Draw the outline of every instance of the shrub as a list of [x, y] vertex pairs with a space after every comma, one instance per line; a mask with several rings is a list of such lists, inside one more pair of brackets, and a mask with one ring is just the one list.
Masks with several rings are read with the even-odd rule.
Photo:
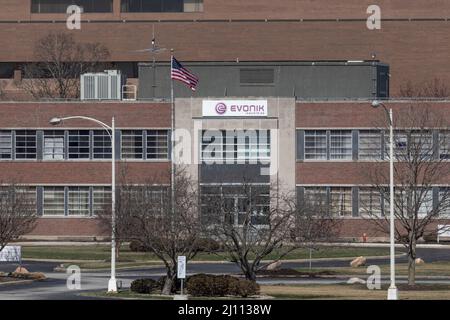
[[143, 252], [147, 251], [144, 245], [142, 245], [139, 241], [133, 240], [132, 240], [129, 245], [130, 251], [135, 252]]
[[244, 297], [245, 298], [251, 296], [258, 295], [260, 291], [260, 286], [254, 281], [244, 279], [236, 282], [231, 286], [230, 290], [230, 294], [236, 296]]
[[231, 295], [245, 297], [258, 294], [259, 292], [259, 285], [254, 282], [246, 280], [241, 280], [229, 275], [219, 275], [197, 274], [189, 278], [187, 282], [187, 289], [189, 293], [194, 296], [222, 296]]
[[160, 288], [159, 283], [156, 281], [152, 279], [136, 279], [131, 283], [130, 290], [133, 292], [144, 294], [149, 294], [155, 292], [159, 292]]
[[[173, 284], [171, 293], [176, 293], [176, 292], [181, 290], [181, 282], [180, 280], [176, 278]], [[160, 291], [161, 290], [163, 289], [167, 276], [162, 276], [157, 280]], [[185, 283], [187, 283], [187, 281], [189, 278], [188, 276], [185, 280], [184, 278]]]
[[216, 252], [220, 250], [221, 248], [220, 243], [212, 239], [204, 238], [200, 239], [198, 239], [196, 243], [196, 250], [202, 252]]
[[191, 295], [196, 296], [214, 296], [213, 279], [214, 276], [210, 275], [202, 274], [198, 274], [190, 277], [190, 278], [187, 282], [187, 287], [186, 285], [187, 290]]

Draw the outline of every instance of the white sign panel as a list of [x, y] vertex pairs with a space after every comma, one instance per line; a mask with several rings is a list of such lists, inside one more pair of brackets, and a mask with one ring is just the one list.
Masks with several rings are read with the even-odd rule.
[[0, 262], [20, 262], [21, 260], [21, 247], [19, 246], [5, 246], [3, 250], [1, 251], [0, 252]]
[[268, 104], [267, 100], [203, 100], [202, 109], [202, 115], [205, 117], [266, 117], [268, 114]]
[[180, 279], [185, 279], [186, 277], [186, 256], [178, 256], [177, 278]]

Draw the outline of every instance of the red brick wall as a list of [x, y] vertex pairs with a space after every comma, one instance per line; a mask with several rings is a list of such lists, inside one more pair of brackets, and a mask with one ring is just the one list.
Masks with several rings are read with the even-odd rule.
[[[362, 239], [364, 232], [368, 237], [367, 242], [372, 242], [382, 240], [388, 241], [389, 239], [388, 228], [384, 231], [380, 229], [374, 225], [374, 221], [367, 219], [355, 218], [357, 219], [344, 219], [339, 222], [337, 229], [339, 230], [338, 235], [341, 239], [345, 239], [359, 241], [363, 241]], [[427, 232], [435, 234], [437, 229], [437, 224], [449, 224], [450, 222], [449, 220], [440, 220], [429, 224], [427, 228]], [[401, 229], [401, 224], [397, 223], [396, 228]]]
[[[51, 103], [41, 103], [33, 102], [27, 103], [20, 102], [16, 103], [0, 103], [0, 128], [56, 128], [48, 123], [52, 117], [58, 116], [62, 117], [64, 116], [81, 115], [93, 117], [110, 125], [112, 116], [115, 115], [116, 128], [170, 128], [170, 104], [137, 102], [129, 103], [124, 102], [120, 103], [102, 102], [86, 102], [63, 103], [59, 102]], [[84, 120], [73, 120], [62, 123], [59, 127], [70, 128], [98, 128], [97, 124]]]
[[[112, 61], [149, 61], [149, 54], [132, 52], [148, 45], [152, 35], [152, 25], [155, 27], [158, 42], [166, 48], [174, 48], [179, 58], [186, 61], [235, 61], [238, 57], [240, 61], [297, 60], [350, 60], [371, 59], [371, 53], [376, 52], [378, 59], [391, 65], [391, 95], [398, 95], [400, 86], [410, 80], [417, 83], [438, 78], [446, 82], [450, 81], [450, 58], [448, 54], [450, 46], [450, 26], [445, 19], [450, 16], [450, 2], [443, 0], [416, 0], [407, 2], [400, 0], [379, 0], [374, 3], [381, 6], [383, 19], [438, 18], [442, 21], [383, 21], [381, 30], [371, 31], [366, 28], [367, 6], [375, 2], [370, 0], [349, 0], [345, 1], [323, 0], [246, 1], [232, 0], [224, 1], [204, 0], [204, 13], [124, 14], [119, 13], [119, 1], [115, 2], [116, 13], [108, 14], [86, 14], [82, 17], [91, 22], [83, 24], [81, 31], [70, 31], [82, 41], [100, 41], [110, 48]], [[0, 61], [22, 62], [33, 60], [33, 49], [35, 41], [51, 31], [66, 30], [65, 15], [31, 15], [29, 1], [0, 0], [0, 21], [60, 20], [60, 23], [3, 23], [0, 29], [0, 38], [9, 44], [0, 51]], [[356, 21], [342, 21], [300, 22], [300, 19], [347, 19], [361, 19]], [[156, 56], [160, 61], [168, 61], [170, 52]], [[264, 22], [264, 19], [297, 20]], [[230, 18], [247, 20], [229, 22]], [[192, 22], [196, 20], [209, 20], [209, 22]], [[108, 20], [100, 23], [94, 21]]]
[[[296, 108], [296, 124], [297, 128], [377, 128], [386, 126], [386, 114], [382, 107], [376, 109], [371, 107], [371, 101], [364, 102], [339, 102], [297, 103]], [[435, 125], [442, 121], [442, 126], [447, 126], [450, 122], [450, 102], [405, 102], [385, 102], [386, 106], [393, 108], [394, 118], [394, 123], [402, 115], [411, 111], [428, 108], [430, 115], [433, 115], [431, 126]]]
[[100, 221], [93, 218], [40, 218], [37, 222], [35, 229], [26, 236], [26, 238], [41, 237], [53, 238], [54, 237], [70, 239], [80, 239], [85, 238], [90, 240], [94, 237], [108, 237], [107, 229], [100, 225]]
[[[326, 0], [281, 0], [277, 1], [267, 0], [204, 0], [204, 13], [156, 13], [132, 14], [120, 13], [120, 0], [114, 0], [114, 12], [101, 14], [86, 14], [86, 19], [190, 19], [301, 19], [332, 19], [341, 18], [364, 19], [368, 16], [365, 11], [369, 5], [376, 4], [380, 6], [384, 18], [435, 18], [439, 17], [446, 18], [450, 15], [450, 6], [446, 0], [411, 0], [406, 3], [402, 0], [348, 0], [344, 1]], [[0, 20], [14, 20], [63, 19], [62, 15], [38, 14], [30, 14], [31, 0], [0, 0]]]
[[[238, 57], [239, 61], [331, 60], [358, 60], [371, 59], [371, 53], [376, 51], [378, 59], [391, 65], [391, 95], [398, 95], [400, 86], [409, 81], [418, 83], [439, 78], [446, 82], [450, 80], [450, 58], [448, 54], [450, 46], [450, 25], [445, 21], [384, 21], [381, 30], [369, 31], [366, 27], [364, 21], [352, 21], [348, 22], [176, 22], [149, 23], [144, 22], [112, 23], [111, 22], [82, 24], [82, 30], [72, 33], [78, 38], [84, 41], [100, 41], [110, 49], [112, 61], [146, 61], [150, 59], [148, 54], [131, 52], [147, 47], [152, 35], [152, 25], [156, 25], [158, 43], [167, 48], [174, 48], [178, 58], [185, 61], [235, 61]], [[0, 39], [5, 39], [9, 45], [0, 51], [0, 61], [20, 62], [33, 60], [33, 48], [36, 41], [51, 30], [67, 30], [64, 23], [51, 24], [47, 23], [4, 23], [0, 29]], [[169, 51], [156, 57], [162, 61], [169, 61]]]

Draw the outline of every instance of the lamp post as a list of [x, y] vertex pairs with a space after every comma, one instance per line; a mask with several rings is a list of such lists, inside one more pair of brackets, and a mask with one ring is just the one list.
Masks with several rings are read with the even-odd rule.
[[389, 154], [390, 188], [390, 286], [388, 290], [388, 300], [398, 300], [398, 291], [395, 282], [395, 227], [394, 204], [394, 166], [393, 162], [394, 154], [394, 150], [393, 119], [393, 115], [392, 108], [387, 108], [381, 101], [374, 100], [371, 105], [375, 108], [382, 106], [387, 114], [389, 121], [389, 135], [390, 139], [389, 148]]
[[57, 125], [67, 120], [78, 119], [86, 120], [94, 122], [100, 125], [108, 134], [111, 140], [111, 162], [112, 168], [111, 184], [112, 220], [111, 249], [111, 275], [110, 279], [108, 283], [108, 292], [117, 292], [116, 267], [116, 209], [116, 200], [115, 167], [115, 121], [114, 116], [112, 117], [111, 126], [109, 126], [103, 122], [99, 120], [90, 117], [82, 116], [69, 116], [67, 117], [55, 117], [50, 120], [50, 124]]

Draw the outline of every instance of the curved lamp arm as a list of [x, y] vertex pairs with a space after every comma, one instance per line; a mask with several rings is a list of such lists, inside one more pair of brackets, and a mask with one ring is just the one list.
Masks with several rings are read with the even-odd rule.
[[393, 125], [392, 112], [391, 110], [387, 108], [385, 104], [377, 100], [374, 100], [372, 103], [372, 107], [376, 108], [380, 106], [385, 110], [387, 117], [390, 123], [390, 125]]
[[[111, 136], [112, 131], [112, 127], [108, 125], [101, 121], [94, 118], [83, 116], [69, 116], [67, 117], [60, 118], [56, 117], [51, 119], [50, 122], [52, 124], [56, 125], [66, 120], [79, 119], [88, 120], [96, 123], [103, 127], [108, 133], [109, 136], [112, 140], [112, 134]], [[111, 134], [110, 132], [111, 130]]]

